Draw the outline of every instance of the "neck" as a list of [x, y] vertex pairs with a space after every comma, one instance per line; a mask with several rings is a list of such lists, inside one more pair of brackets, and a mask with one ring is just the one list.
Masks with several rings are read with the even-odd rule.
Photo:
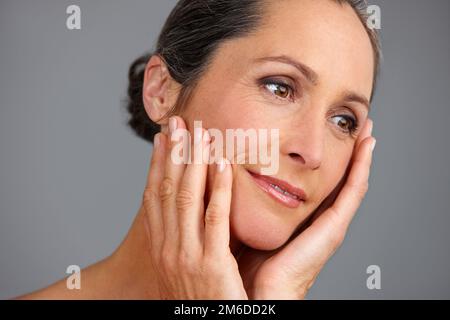
[[116, 279], [116, 284], [120, 287], [119, 291], [123, 293], [125, 299], [159, 299], [159, 291], [156, 276], [152, 264], [149, 244], [144, 224], [145, 214], [141, 206], [126, 237], [117, 250], [109, 257], [112, 275], [111, 279]]

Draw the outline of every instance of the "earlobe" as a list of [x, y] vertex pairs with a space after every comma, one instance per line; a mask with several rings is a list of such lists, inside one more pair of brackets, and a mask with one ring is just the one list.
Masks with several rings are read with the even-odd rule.
[[161, 125], [167, 124], [167, 119], [159, 121], [170, 109], [174, 103], [172, 95], [169, 94], [170, 84], [172, 79], [163, 60], [158, 55], [153, 55], [146, 66], [144, 74], [142, 95], [145, 108], [146, 111], [151, 120]]

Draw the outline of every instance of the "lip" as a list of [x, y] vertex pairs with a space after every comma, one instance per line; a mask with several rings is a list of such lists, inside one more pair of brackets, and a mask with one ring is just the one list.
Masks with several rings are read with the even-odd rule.
[[[247, 170], [252, 177], [255, 182], [261, 189], [267, 193], [273, 198], [286, 206], [290, 208], [297, 208], [300, 204], [306, 200], [306, 193], [301, 189], [294, 186], [283, 180], [268, 176], [260, 175], [249, 170]], [[275, 185], [288, 192], [293, 195], [297, 196], [297, 198], [287, 195], [281, 193], [275, 189], [272, 185]]]

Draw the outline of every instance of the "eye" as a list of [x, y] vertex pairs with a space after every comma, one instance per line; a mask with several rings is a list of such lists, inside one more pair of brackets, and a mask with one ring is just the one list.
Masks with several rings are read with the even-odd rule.
[[346, 115], [339, 115], [332, 118], [333, 120], [341, 130], [349, 134], [353, 134], [357, 131], [358, 125], [357, 120], [350, 116]]
[[278, 98], [285, 100], [287, 99], [292, 100], [294, 99], [295, 93], [294, 89], [288, 84], [280, 80], [270, 79], [263, 79], [261, 82], [262, 85], [274, 95]]

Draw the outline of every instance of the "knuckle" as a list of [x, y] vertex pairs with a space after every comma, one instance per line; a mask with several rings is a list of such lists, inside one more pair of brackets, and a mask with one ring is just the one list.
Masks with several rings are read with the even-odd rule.
[[155, 152], [153, 152], [152, 155], [150, 162], [150, 169], [152, 169], [156, 167], [158, 163], [157, 157], [155, 156]]
[[162, 182], [160, 186], [160, 191], [159, 189], [161, 200], [165, 201], [171, 197], [174, 192], [174, 184], [171, 178], [167, 177], [165, 177]]
[[176, 256], [175, 251], [170, 244], [166, 241], [162, 244], [160, 255], [160, 259], [159, 260], [162, 267], [162, 268], [168, 272], [175, 272], [176, 266]]
[[195, 201], [195, 197], [191, 190], [190, 190], [183, 188], [178, 193], [176, 197], [176, 201], [177, 209], [181, 210], [185, 210], [193, 206], [193, 205]]
[[222, 185], [218, 185], [220, 186], [215, 186], [214, 189], [216, 190], [214, 190], [217, 194], [221, 194], [225, 195], [231, 192], [230, 188], [228, 186]]
[[216, 259], [211, 258], [209, 257], [205, 257], [203, 263], [204, 271], [209, 274], [212, 275], [218, 275], [222, 269], [223, 268], [223, 264], [219, 261]]
[[178, 255], [178, 262], [181, 266], [185, 266], [189, 264], [190, 257], [187, 251], [183, 249], [181, 249]]
[[156, 189], [152, 187], [146, 187], [143, 193], [143, 200], [146, 201], [153, 201], [158, 199], [159, 195], [158, 190], [154, 190]]
[[159, 251], [153, 246], [152, 246], [150, 254], [152, 264], [161, 264], [157, 262], [160, 262], [160, 251]]
[[205, 213], [205, 223], [212, 225], [216, 225], [221, 223], [223, 219], [222, 216], [223, 216], [221, 212], [222, 210], [219, 205], [214, 203], [210, 203]]
[[171, 273], [169, 272], [174, 272], [175, 268], [175, 263], [174, 265], [173, 259], [171, 255], [167, 253], [167, 250], [163, 250], [163, 253], [160, 258], [160, 264], [166, 272]]
[[337, 233], [336, 234], [334, 244], [335, 244], [335, 248], [337, 248], [341, 246], [345, 238], [345, 232], [341, 231], [343, 230], [339, 230], [335, 232]]
[[365, 191], [366, 193], [369, 189], [369, 182], [368, 181], [364, 184]]
[[307, 294], [313, 285], [315, 281], [315, 278], [308, 278], [299, 284], [295, 293], [297, 297], [297, 299], [301, 300], [305, 298]]
[[152, 210], [155, 206], [156, 204], [159, 200], [159, 196], [158, 191], [151, 187], [149, 187], [145, 189], [143, 193], [143, 197], [142, 201], [146, 210]]
[[337, 228], [333, 231], [332, 232], [331, 240], [332, 244], [332, 248], [335, 249], [339, 248], [342, 244], [345, 238], [346, 233], [346, 229], [342, 227], [338, 227], [340, 228]]
[[367, 192], [369, 187], [368, 182], [366, 182], [362, 184], [356, 189], [356, 193], [359, 199], [360, 197], [360, 199], [364, 198], [364, 197]]
[[365, 196], [366, 192], [367, 193], [369, 186], [368, 182], [367, 181], [363, 183], [357, 183], [351, 184], [351, 188], [353, 193], [358, 200], [362, 200]]
[[332, 215], [331, 213], [330, 217], [332, 220], [330, 224], [330, 227], [328, 227], [328, 238], [330, 242], [331, 248], [336, 249], [341, 245], [344, 240], [346, 233], [346, 228], [344, 224], [339, 217], [339, 213], [335, 210], [331, 208], [329, 209], [332, 210]]
[[178, 257], [178, 263], [182, 270], [188, 274], [194, 274], [196, 269], [196, 267], [194, 259], [191, 253], [186, 250], [181, 250]]

